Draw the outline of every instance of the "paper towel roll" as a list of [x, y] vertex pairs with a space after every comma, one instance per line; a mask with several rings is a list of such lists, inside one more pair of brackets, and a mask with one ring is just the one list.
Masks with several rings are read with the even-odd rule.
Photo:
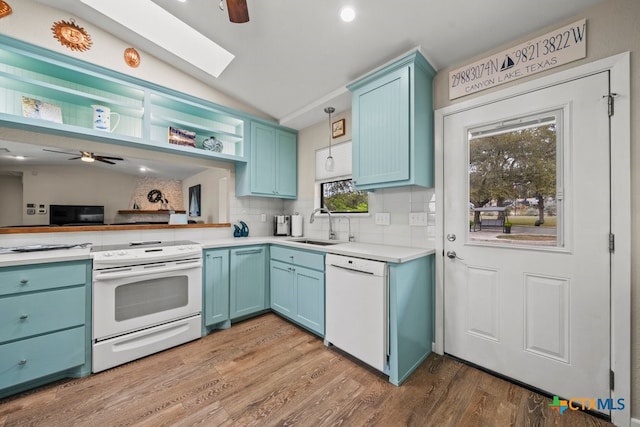
[[303, 216], [300, 214], [296, 212], [295, 214], [291, 216], [291, 235], [294, 237], [301, 237], [303, 234]]

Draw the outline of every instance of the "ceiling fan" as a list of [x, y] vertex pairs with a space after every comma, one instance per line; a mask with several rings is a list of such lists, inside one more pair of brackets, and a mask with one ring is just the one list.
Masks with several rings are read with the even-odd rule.
[[[94, 154], [94, 153], [86, 151], [80, 151], [80, 156], [70, 158], [69, 160], [73, 160], [80, 159], [81, 161], [90, 162], [98, 161], [114, 165], [117, 163], [110, 161], [113, 160], [121, 161], [125, 159], [119, 157], [103, 156]], [[66, 152], [47, 149], [43, 149], [43, 151], [72, 155], [76, 155], [76, 153], [72, 153]]]
[[[247, 6], [246, 0], [226, 0], [227, 7], [230, 21], [234, 23], [245, 23], [249, 21], [248, 7]], [[223, 0], [221, 0], [219, 6], [221, 10], [224, 10], [223, 5]]]

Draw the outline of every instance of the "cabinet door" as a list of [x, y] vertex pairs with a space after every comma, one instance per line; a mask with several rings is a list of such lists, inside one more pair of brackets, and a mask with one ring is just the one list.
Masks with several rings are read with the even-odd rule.
[[410, 78], [409, 67], [404, 67], [383, 76], [356, 90], [353, 95], [353, 156], [352, 165], [353, 179], [357, 186], [406, 180], [410, 179]]
[[258, 123], [251, 123], [251, 192], [260, 194], [271, 195], [275, 195], [276, 191], [276, 163], [277, 149], [276, 128]]
[[270, 282], [271, 308], [281, 314], [290, 318], [294, 318], [295, 305], [294, 282], [294, 273], [293, 268], [290, 264], [286, 264], [281, 262], [272, 260], [270, 264]]
[[204, 310], [204, 324], [208, 326], [222, 322], [229, 319], [229, 250], [214, 250], [205, 252], [205, 258], [203, 286]]
[[278, 148], [276, 174], [276, 192], [279, 197], [297, 197], [297, 138], [295, 134], [279, 130], [277, 132]]
[[267, 308], [266, 303], [266, 289], [267, 285], [266, 270], [266, 251], [264, 246], [254, 246], [235, 249], [230, 250], [230, 318], [234, 319], [255, 313]]
[[295, 269], [296, 294], [296, 307], [295, 320], [305, 326], [316, 332], [320, 335], [324, 335], [325, 325], [325, 288], [324, 273], [296, 266]]

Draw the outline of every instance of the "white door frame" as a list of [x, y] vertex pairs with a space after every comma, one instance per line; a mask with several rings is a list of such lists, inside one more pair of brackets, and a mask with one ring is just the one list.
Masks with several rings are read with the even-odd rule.
[[442, 201], [444, 197], [444, 117], [456, 113], [603, 71], [610, 71], [611, 93], [615, 93], [615, 110], [611, 120], [611, 231], [615, 236], [615, 250], [611, 258], [611, 368], [615, 373], [615, 389], [611, 392], [614, 400], [624, 398], [625, 410], [611, 412], [612, 422], [619, 426], [629, 426], [631, 418], [631, 366], [630, 362], [631, 342], [631, 211], [630, 100], [631, 96], [630, 75], [630, 52], [623, 53], [530, 81], [436, 110], [434, 114], [435, 158], [436, 234], [435, 238], [436, 260], [435, 353], [444, 354], [444, 207]]

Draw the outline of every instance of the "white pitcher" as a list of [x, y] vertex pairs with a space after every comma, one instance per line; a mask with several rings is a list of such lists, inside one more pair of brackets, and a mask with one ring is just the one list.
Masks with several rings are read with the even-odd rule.
[[[114, 131], [118, 125], [120, 120], [120, 117], [119, 113], [111, 112], [110, 108], [100, 105], [92, 105], [93, 111], [93, 129], [110, 132]], [[111, 125], [111, 116], [115, 116], [117, 120], [113, 127]]]

